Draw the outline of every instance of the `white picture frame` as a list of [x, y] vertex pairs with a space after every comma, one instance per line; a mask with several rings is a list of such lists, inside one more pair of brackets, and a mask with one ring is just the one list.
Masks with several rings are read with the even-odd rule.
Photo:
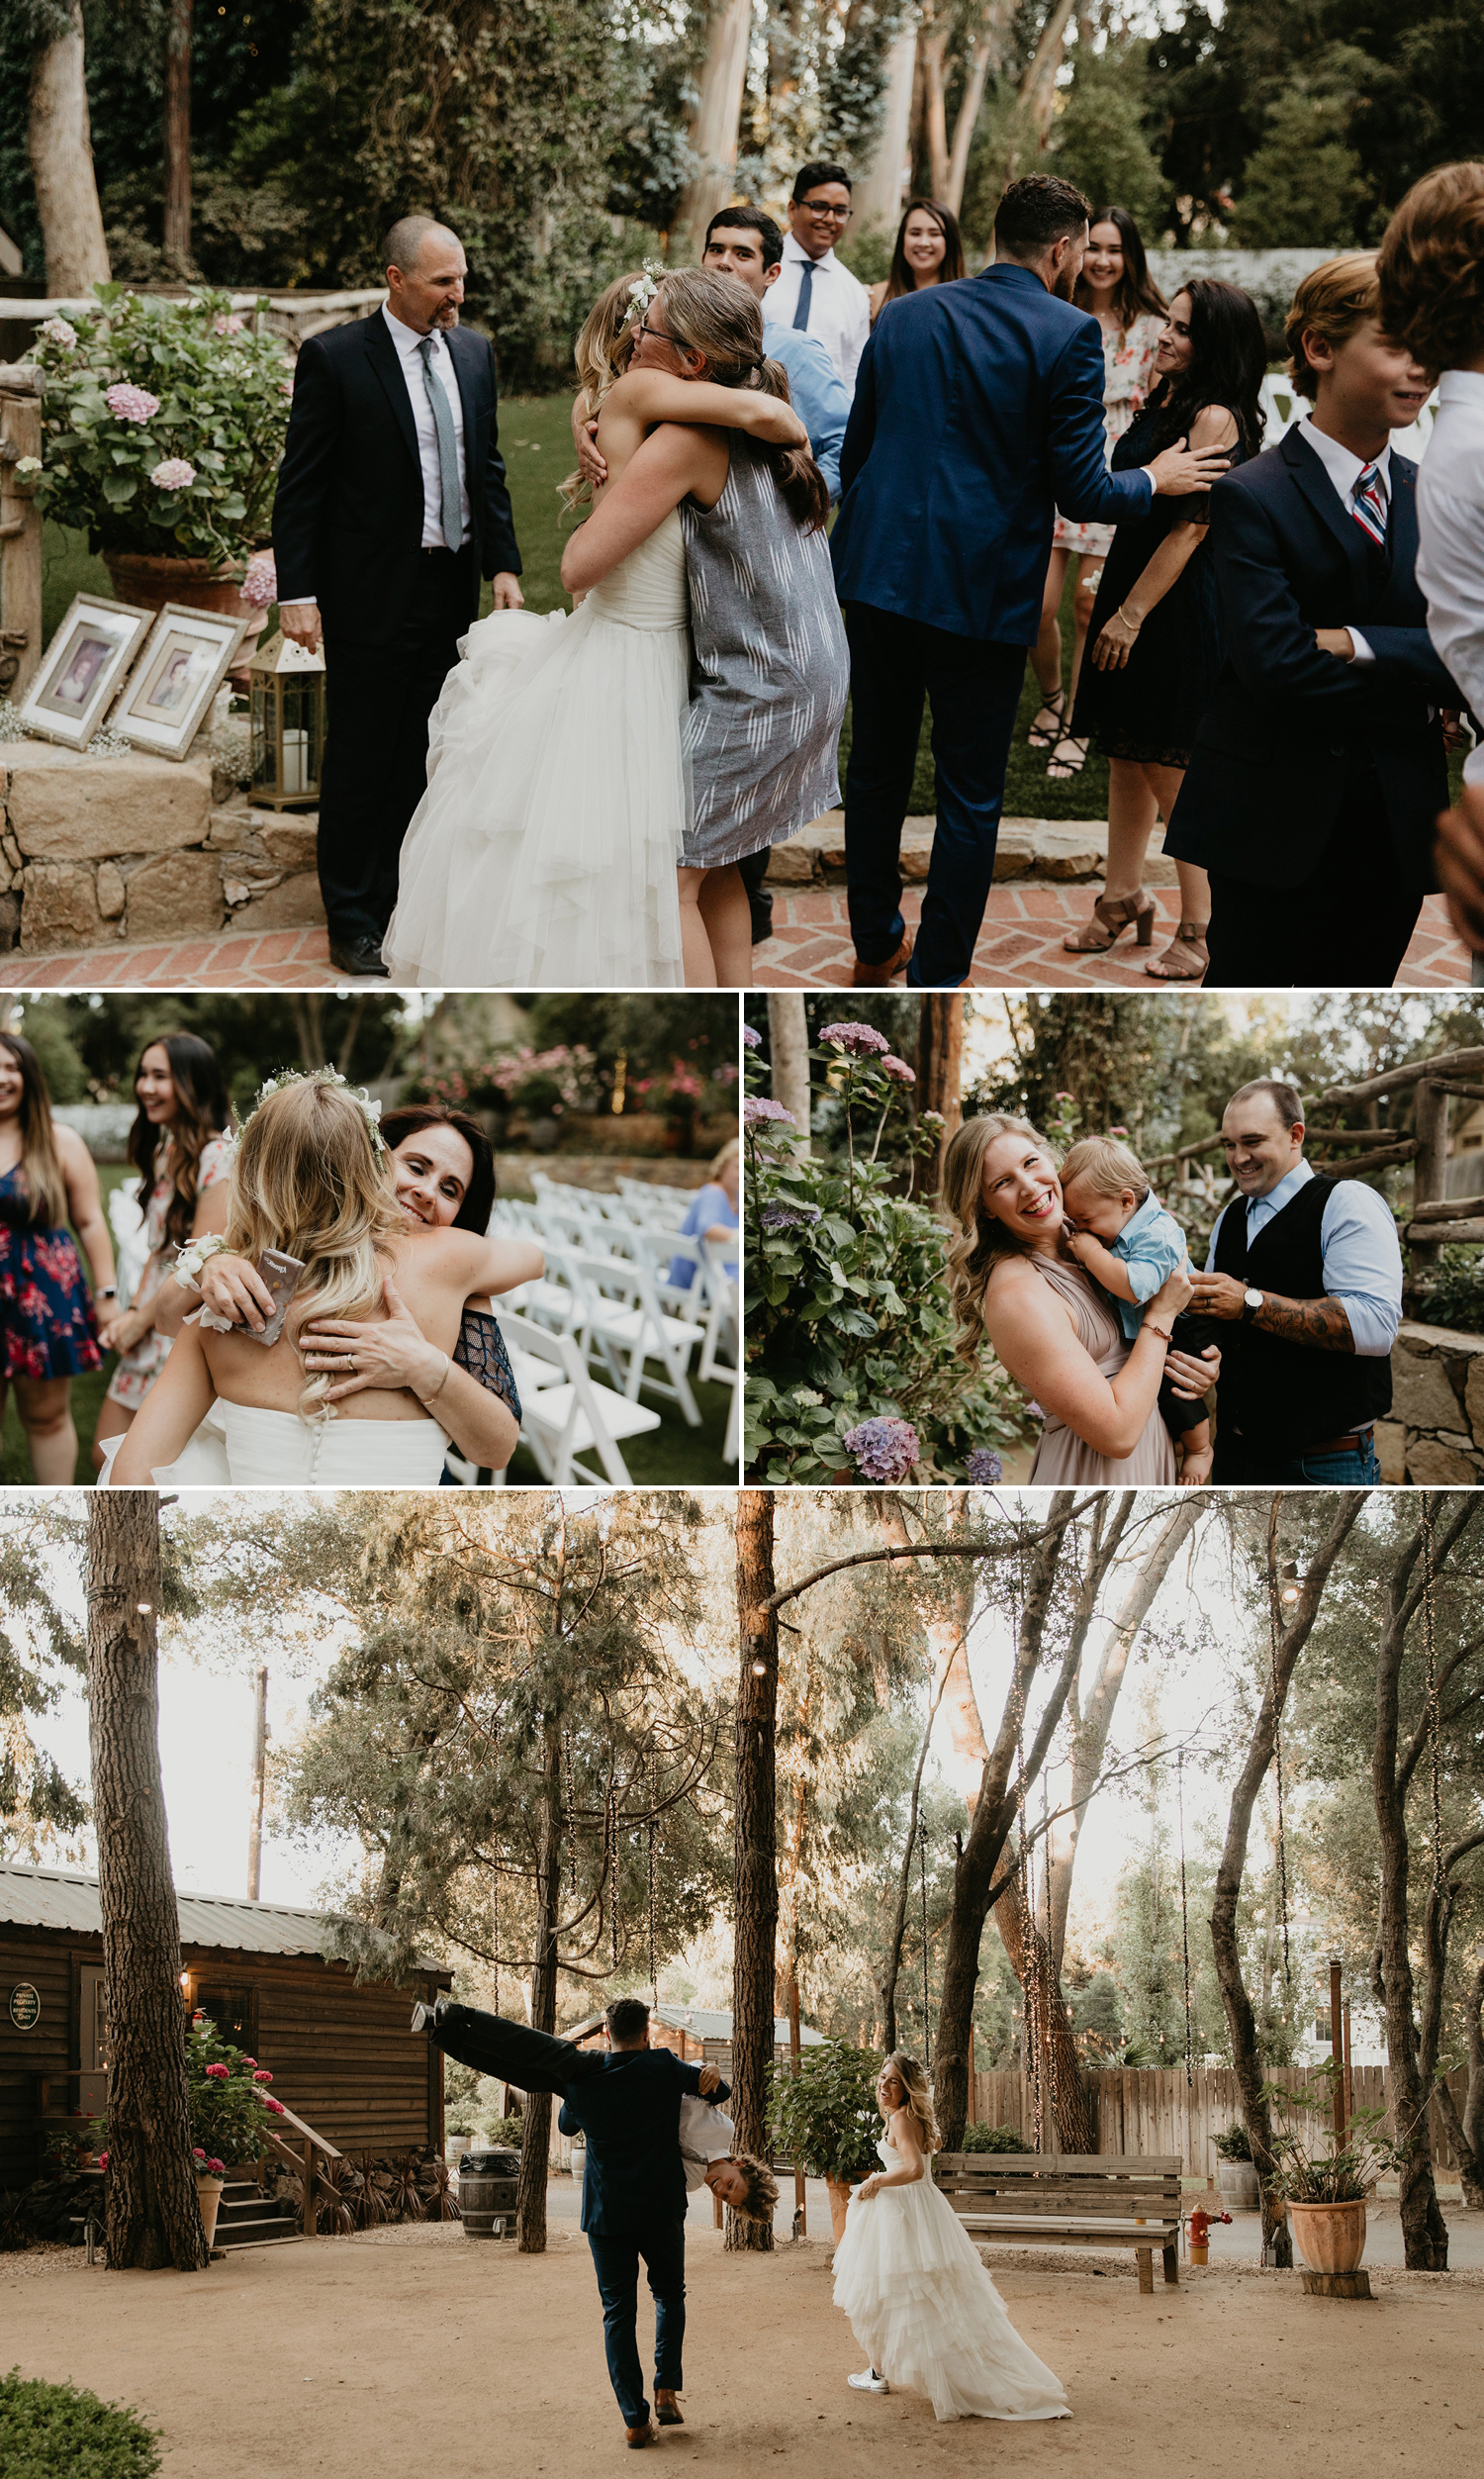
[[156, 615], [153, 626], [111, 718], [112, 725], [141, 751], [174, 760], [185, 759], [246, 631], [246, 620], [167, 602]]
[[106, 715], [154, 617], [148, 609], [123, 604], [90, 592], [77, 593], [45, 653], [20, 705], [19, 718], [26, 731], [76, 751], [84, 750]]

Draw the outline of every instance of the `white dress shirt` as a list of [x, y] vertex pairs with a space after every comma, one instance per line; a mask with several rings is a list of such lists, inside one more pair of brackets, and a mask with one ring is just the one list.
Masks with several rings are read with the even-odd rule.
[[[1484, 372], [1449, 370], [1438, 381], [1438, 409], [1419, 473], [1417, 494], [1420, 541], [1417, 575], [1427, 599], [1429, 633], [1436, 650], [1484, 728]], [[1484, 785], [1484, 738], [1480, 738], [1464, 763], [1464, 778], [1470, 785]]]
[[807, 333], [822, 344], [847, 390], [853, 394], [860, 360], [870, 334], [870, 294], [836, 256], [833, 248], [813, 261], [790, 233], [784, 238], [782, 272], [767, 296], [768, 323], [792, 328], [804, 264], [813, 264]]
[[[424, 366], [420, 348], [423, 338], [400, 320], [384, 304], [382, 314], [400, 358], [415, 421], [423, 488], [423, 519], [421, 548], [445, 547], [441, 510], [442, 493], [436, 429], [424, 379]], [[433, 331], [430, 368], [448, 400], [452, 417], [459, 475], [462, 529], [466, 541], [471, 529], [462, 410], [457, 380], [447, 342], [441, 334]]]
[[[1320, 429], [1306, 415], [1297, 427], [1321, 460], [1347, 517], [1353, 522], [1353, 487], [1367, 463]], [[1378, 488], [1389, 518], [1391, 494], [1389, 467], [1391, 451], [1389, 441], [1376, 460]], [[1372, 650], [1355, 626], [1346, 622], [1354, 650], [1354, 662], [1367, 665], [1375, 659]]]
[[[1324, 1293], [1341, 1301], [1346, 1312], [1355, 1354], [1359, 1357], [1388, 1357], [1400, 1323], [1402, 1303], [1402, 1262], [1395, 1221], [1381, 1196], [1361, 1182], [1340, 1180], [1326, 1203], [1320, 1227]], [[1248, 1249], [1261, 1230], [1315, 1175], [1312, 1165], [1303, 1159], [1266, 1196], [1244, 1199], [1240, 1193], [1228, 1201], [1213, 1228], [1205, 1271], [1214, 1273], [1218, 1232], [1227, 1213], [1245, 1211]]]

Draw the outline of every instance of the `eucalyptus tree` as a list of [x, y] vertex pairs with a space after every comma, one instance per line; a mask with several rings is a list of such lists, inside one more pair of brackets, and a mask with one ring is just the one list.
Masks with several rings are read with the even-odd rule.
[[55, 1554], [64, 1534], [81, 1535], [77, 1519], [62, 1513], [67, 1501], [11, 1492], [0, 1534], [0, 1857], [37, 1860], [58, 1836], [78, 1831], [89, 1815], [85, 1786], [71, 1781], [34, 1735], [37, 1723], [57, 1707], [68, 1685], [86, 1673], [84, 1634], [57, 1594]]

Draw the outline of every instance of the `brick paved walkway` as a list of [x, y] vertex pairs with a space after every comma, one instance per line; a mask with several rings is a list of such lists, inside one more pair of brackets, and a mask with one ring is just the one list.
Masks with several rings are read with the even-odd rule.
[[[1012, 882], [994, 887], [976, 946], [972, 989], [1153, 989], [1160, 986], [1143, 972], [1143, 960], [1129, 931], [1107, 955], [1082, 957], [1067, 953], [1061, 943], [1065, 933], [1088, 920], [1098, 882], [1049, 886]], [[848, 987], [853, 961], [844, 887], [774, 888], [774, 937], [754, 951], [754, 982], [759, 988]], [[1468, 987], [1470, 959], [1448, 924], [1442, 898], [1429, 898], [1395, 986], [1428, 991]], [[1159, 916], [1153, 952], [1158, 954], [1178, 925], [1178, 890], [1156, 889]], [[902, 901], [904, 919], [915, 930], [920, 908], [920, 890], [908, 887]]]
[[39, 990], [149, 987], [174, 990], [216, 988], [262, 989], [388, 988], [384, 981], [372, 978], [352, 985], [328, 963], [327, 934], [324, 927], [221, 934], [136, 948], [122, 945], [43, 957], [10, 956], [0, 963], [0, 988]]

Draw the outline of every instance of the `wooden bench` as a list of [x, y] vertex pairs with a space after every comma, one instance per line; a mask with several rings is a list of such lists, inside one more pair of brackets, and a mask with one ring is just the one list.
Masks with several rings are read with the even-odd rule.
[[1137, 2256], [1140, 2292], [1154, 2294], [1153, 2255], [1161, 2252], [1164, 2283], [1177, 2286], [1177, 2252], [1180, 2229], [1180, 2161], [1176, 2156], [939, 2153], [933, 2159], [934, 2180], [973, 2237], [1001, 2243], [1131, 2248]]

